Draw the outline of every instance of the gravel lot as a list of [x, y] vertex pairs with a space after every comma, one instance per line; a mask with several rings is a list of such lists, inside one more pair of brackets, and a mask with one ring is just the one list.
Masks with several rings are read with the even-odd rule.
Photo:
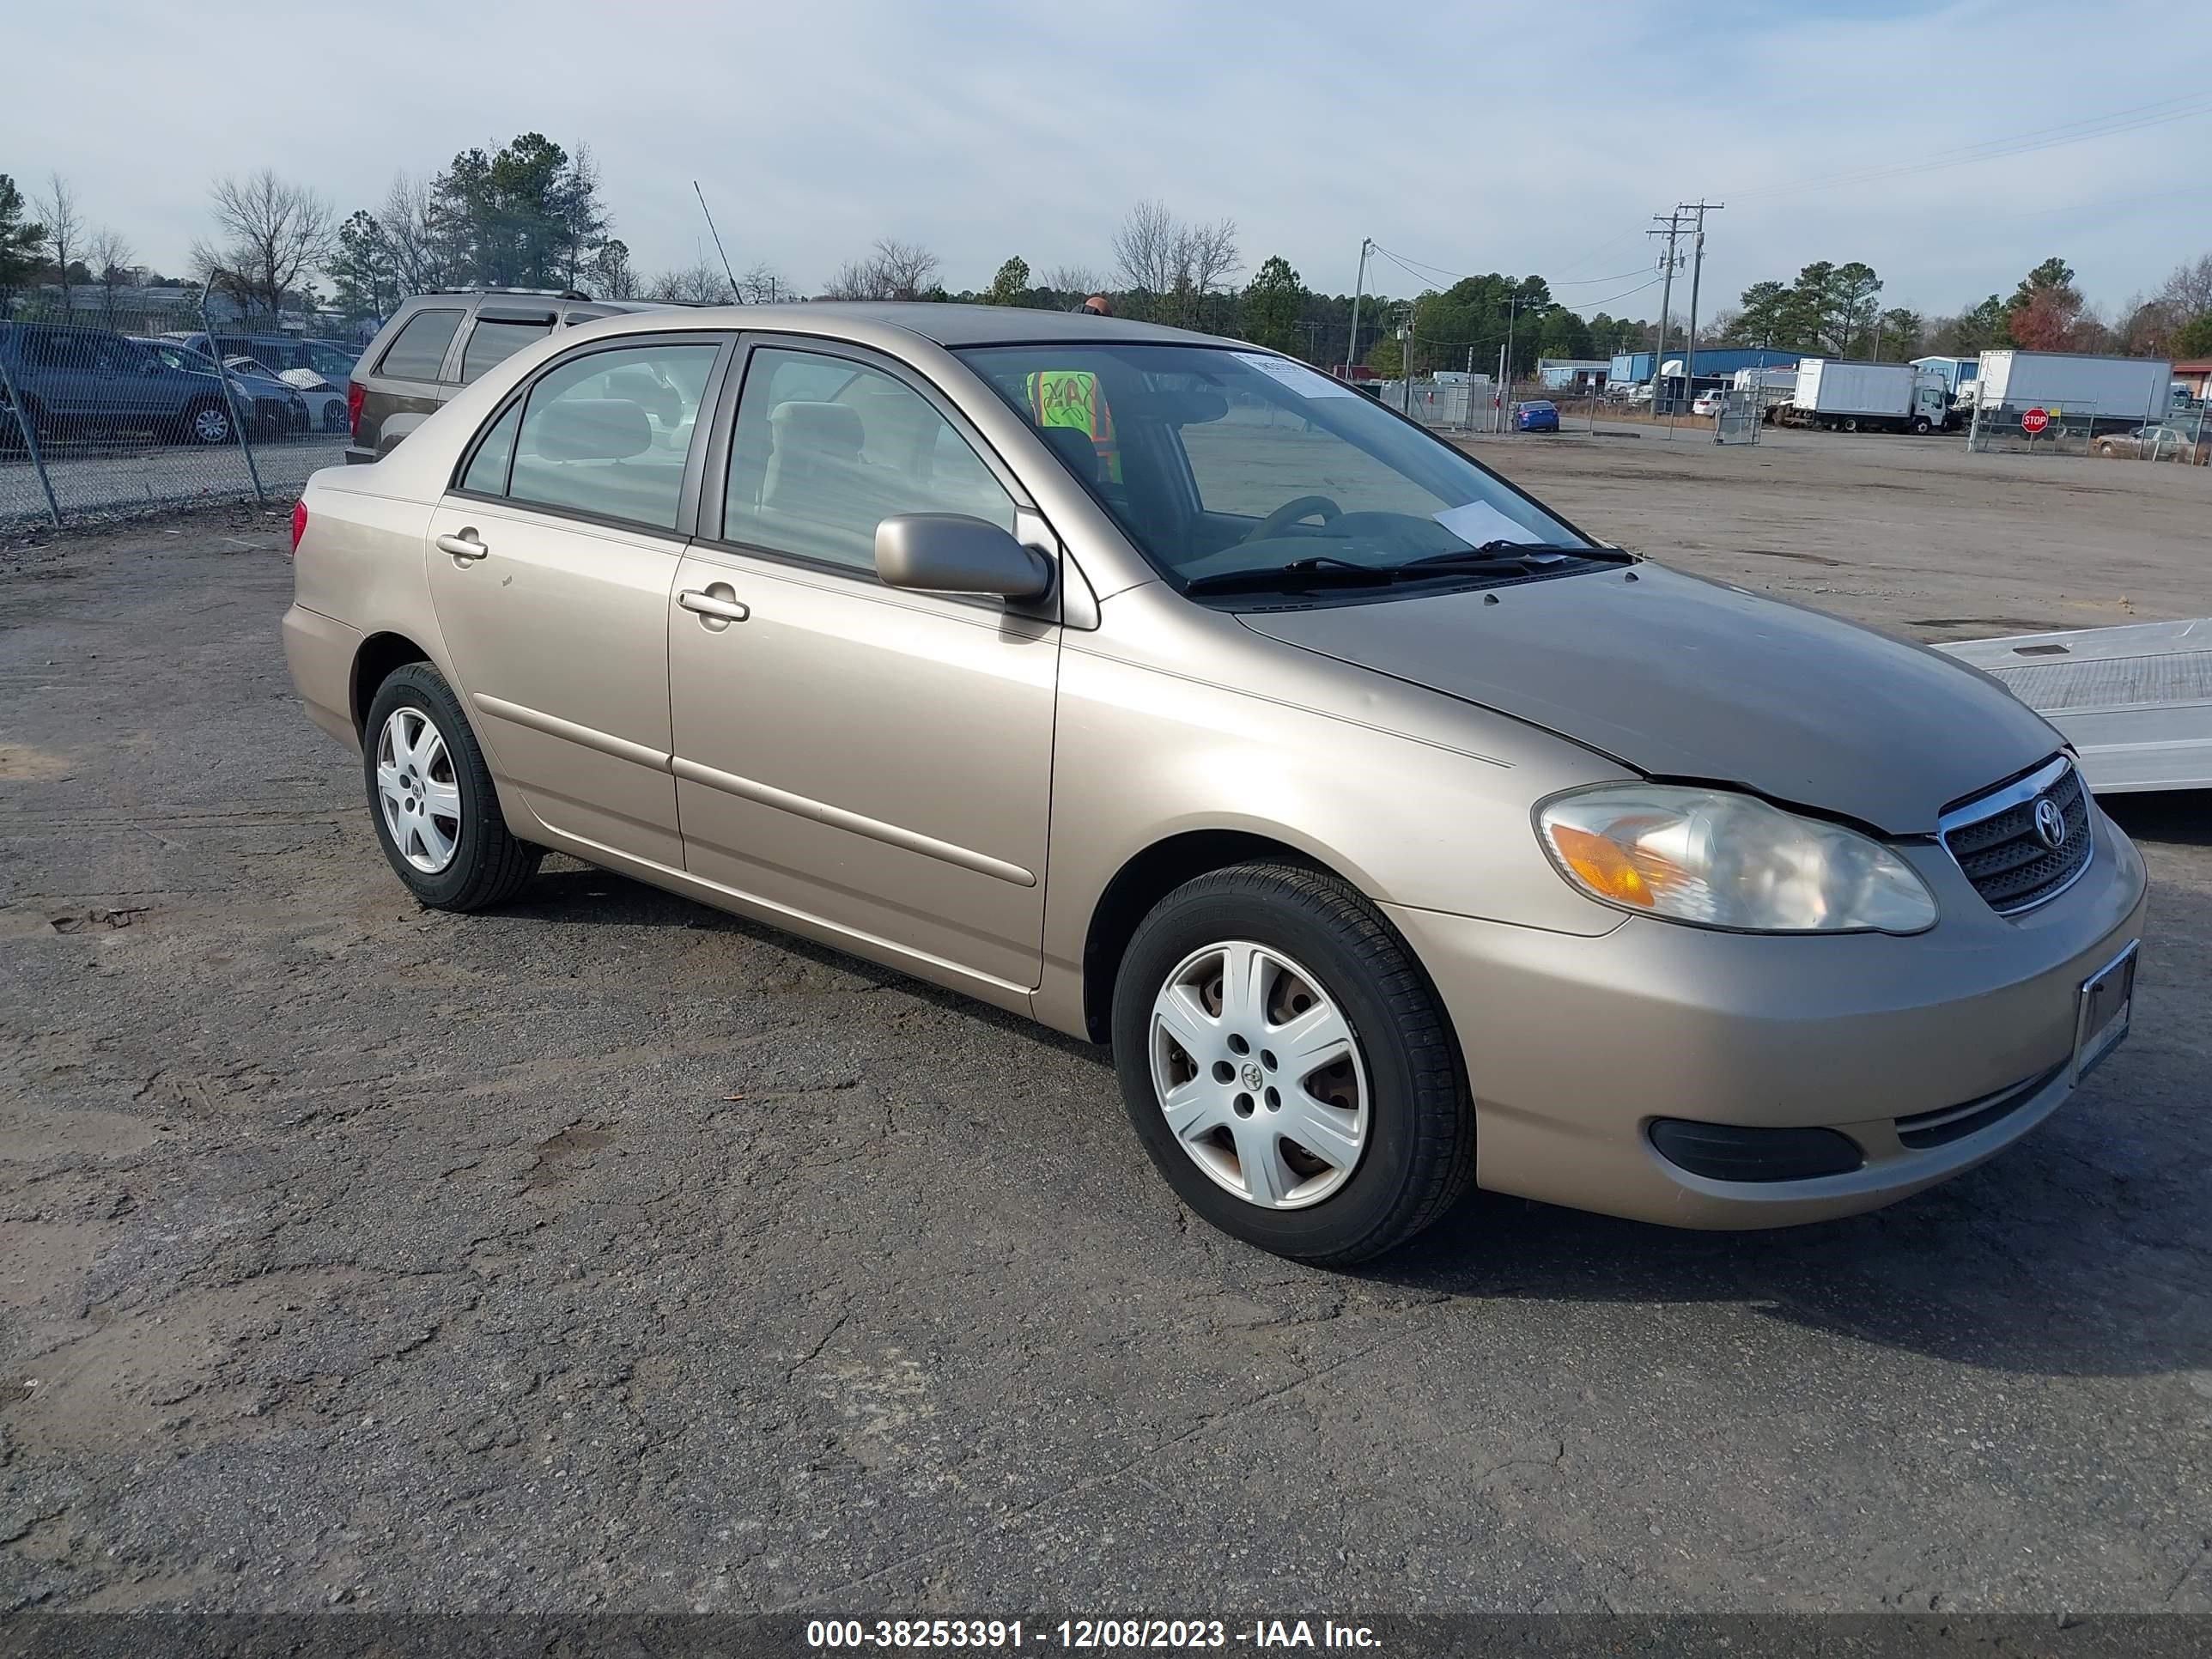
[[[418, 911], [375, 852], [354, 765], [293, 706], [275, 631], [289, 589], [278, 518], [238, 511], [0, 550], [0, 1607], [931, 1610], [988, 1616], [1382, 1609], [2212, 1609], [2212, 816], [2202, 799], [2120, 803], [2157, 884], [2132, 1040], [2061, 1116], [1991, 1166], [1880, 1215], [1774, 1236], [1685, 1235], [1480, 1196], [1413, 1249], [1356, 1276], [1307, 1272], [1232, 1243], [1182, 1215], [1127, 1133], [1103, 1056], [969, 1003], [619, 879], [559, 862], [509, 911], [468, 920]], [[1477, 450], [1595, 530], [1688, 565], [1923, 637], [2212, 612], [2201, 534], [2212, 477], [2197, 470], [1973, 458], [1938, 440], [1788, 440], [1745, 451], [1650, 436], [1483, 443]]]

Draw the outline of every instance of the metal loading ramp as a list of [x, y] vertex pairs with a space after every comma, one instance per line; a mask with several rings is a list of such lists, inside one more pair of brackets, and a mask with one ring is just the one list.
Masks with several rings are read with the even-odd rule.
[[2075, 748], [2088, 786], [2098, 793], [2212, 787], [2212, 618], [2045, 633], [1945, 644], [1935, 647], [1996, 677], [2021, 700], [2051, 720]]

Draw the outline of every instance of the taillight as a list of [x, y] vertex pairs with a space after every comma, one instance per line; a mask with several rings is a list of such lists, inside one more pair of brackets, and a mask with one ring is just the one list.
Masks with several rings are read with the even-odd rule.
[[295, 555], [302, 538], [308, 520], [308, 512], [303, 499], [296, 501], [293, 509], [291, 521], [291, 547]]
[[365, 396], [365, 386], [357, 380], [349, 383], [347, 399], [349, 436], [357, 441]]

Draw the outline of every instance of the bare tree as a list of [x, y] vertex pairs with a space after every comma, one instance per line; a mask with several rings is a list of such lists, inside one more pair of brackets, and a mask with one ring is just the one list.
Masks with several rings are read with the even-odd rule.
[[87, 263], [100, 289], [101, 311], [106, 326], [114, 327], [118, 307], [118, 290], [132, 282], [135, 252], [128, 240], [119, 232], [105, 227], [95, 229], [85, 242]]
[[1079, 299], [1103, 290], [1105, 280], [1093, 267], [1079, 264], [1064, 264], [1051, 268], [1043, 276], [1041, 285], [1061, 296], [1073, 296]]
[[222, 240], [216, 243], [198, 242], [192, 249], [192, 261], [202, 281], [228, 291], [249, 309], [265, 308], [273, 319], [280, 311], [285, 297], [307, 272], [319, 268], [335, 250], [337, 230], [334, 215], [328, 203], [310, 187], [287, 183], [266, 168], [241, 179], [226, 176], [211, 185], [210, 195]]
[[2167, 307], [2177, 324], [2212, 313], [2212, 252], [2178, 266], [2158, 294], [2157, 301]]
[[938, 256], [920, 246], [890, 238], [880, 239], [866, 258], [846, 262], [825, 286], [824, 297], [836, 300], [913, 301], [935, 286], [940, 265]]
[[397, 173], [382, 205], [374, 216], [392, 262], [392, 272], [401, 293], [420, 293], [450, 284], [455, 274], [451, 238], [440, 222], [430, 181]]
[[941, 264], [937, 255], [920, 246], [886, 237], [876, 242], [872, 257], [883, 285], [888, 291], [883, 297], [909, 301], [935, 286]]
[[1184, 267], [1188, 235], [1165, 204], [1156, 200], [1144, 200], [1134, 205], [1112, 238], [1112, 250], [1118, 274], [1125, 285], [1153, 298], [1173, 293]]
[[1243, 266], [1237, 244], [1237, 227], [1233, 219], [1225, 217], [1212, 224], [1186, 226], [1182, 235], [1181, 262], [1187, 275], [1187, 285], [1195, 291], [1199, 321], [1203, 324], [1205, 301], [1210, 291], [1235, 276]]
[[767, 262], [758, 262], [738, 277], [737, 286], [738, 296], [742, 302], [754, 305], [770, 304], [796, 297], [792, 284]]
[[61, 289], [65, 314], [74, 311], [74, 298], [69, 270], [82, 257], [84, 239], [89, 232], [72, 188], [58, 171], [50, 173], [46, 192], [33, 198], [33, 209], [46, 229], [46, 243]]
[[700, 304], [728, 305], [736, 298], [723, 271], [700, 261], [689, 267], [661, 272], [647, 286], [646, 298]]

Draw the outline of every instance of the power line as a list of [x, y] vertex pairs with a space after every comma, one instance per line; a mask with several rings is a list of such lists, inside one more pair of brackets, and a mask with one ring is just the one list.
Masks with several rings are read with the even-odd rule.
[[[1455, 270], [1384, 248], [1378, 244], [1376, 248], [1417, 280], [1428, 281], [1436, 276], [1448, 276], [1456, 280], [1480, 280], [1476, 274]], [[1638, 270], [1595, 277], [1561, 281], [1545, 279], [1547, 288], [1584, 286], [1620, 281], [1641, 273]]]

